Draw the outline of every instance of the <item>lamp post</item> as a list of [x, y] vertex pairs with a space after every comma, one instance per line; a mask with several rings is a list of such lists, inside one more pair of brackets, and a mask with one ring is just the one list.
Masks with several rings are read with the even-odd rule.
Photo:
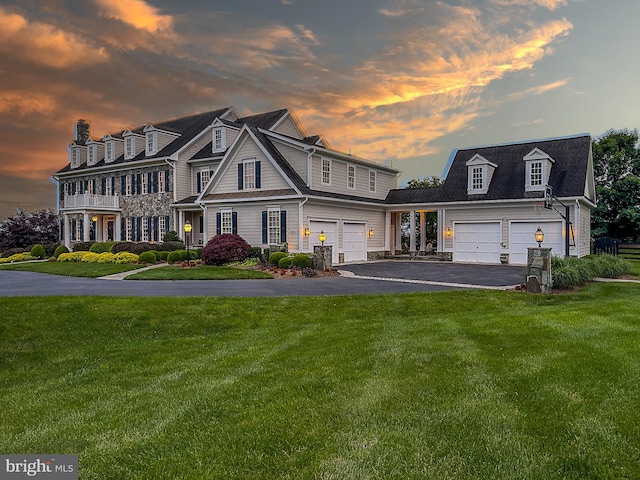
[[187, 222], [184, 225], [185, 238], [187, 253], [187, 258], [188, 266], [190, 266], [190, 261], [189, 242], [189, 238], [192, 228], [192, 227], [189, 221], [185, 221]]
[[94, 240], [98, 241], [97, 234], [97, 223], [98, 219], [97, 215], [94, 214], [91, 219], [92, 221]]
[[323, 246], [325, 241], [326, 241], [327, 237], [326, 233], [323, 231], [322, 230], [318, 236], [319, 241], [321, 241], [321, 245]]
[[541, 243], [543, 242], [544, 238], [544, 232], [540, 229], [542, 228], [538, 227], [535, 233], [535, 241], [539, 243], [538, 244], [539, 248], [541, 248]]

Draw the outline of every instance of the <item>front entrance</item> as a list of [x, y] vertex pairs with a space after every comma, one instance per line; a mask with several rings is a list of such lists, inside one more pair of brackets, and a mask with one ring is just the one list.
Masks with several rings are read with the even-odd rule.
[[107, 222], [107, 241], [114, 241], [115, 235], [115, 221], [112, 219], [108, 219]]

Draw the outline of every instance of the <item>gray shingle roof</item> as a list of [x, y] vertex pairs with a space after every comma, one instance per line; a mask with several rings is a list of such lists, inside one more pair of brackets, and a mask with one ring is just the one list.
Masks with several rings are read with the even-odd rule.
[[[555, 195], [559, 197], [578, 197], [584, 195], [589, 165], [589, 156], [591, 145], [591, 136], [586, 134], [576, 136], [542, 140], [528, 141], [510, 144], [460, 149], [456, 151], [448, 173], [442, 186], [434, 188], [408, 189], [391, 190], [386, 200], [388, 204], [453, 202], [479, 200], [501, 200], [531, 198], [543, 198], [543, 192], [525, 192], [526, 162], [522, 159], [536, 147], [555, 160], [550, 172], [549, 185], [553, 186]], [[468, 169], [466, 162], [477, 154], [497, 165], [486, 194], [467, 195]]]

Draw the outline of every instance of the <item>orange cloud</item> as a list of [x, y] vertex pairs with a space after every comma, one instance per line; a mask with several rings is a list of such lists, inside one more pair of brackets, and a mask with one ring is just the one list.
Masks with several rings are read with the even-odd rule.
[[6, 8], [0, 7], [0, 52], [9, 57], [17, 57], [41, 65], [58, 69], [78, 67], [108, 61], [108, 55], [103, 49], [90, 47], [89, 42], [73, 33], [61, 30], [55, 26], [41, 22], [31, 22], [22, 15], [10, 12]]
[[167, 15], [160, 15], [157, 8], [151, 6], [142, 0], [95, 0], [95, 2], [101, 9], [101, 15], [118, 20], [137, 29], [153, 33], [160, 31], [171, 31], [173, 24], [173, 20], [171, 16]]

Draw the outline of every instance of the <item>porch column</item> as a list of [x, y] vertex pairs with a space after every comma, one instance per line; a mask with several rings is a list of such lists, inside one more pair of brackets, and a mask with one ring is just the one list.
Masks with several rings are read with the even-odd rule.
[[391, 229], [392, 231], [391, 224], [391, 213], [387, 211], [386, 213], [385, 211], [385, 229], [384, 246], [384, 250], [387, 251], [391, 251]]
[[63, 216], [64, 218], [64, 244], [70, 251], [71, 247], [71, 243], [70, 241], [71, 237], [70, 226], [70, 221], [69, 216], [66, 212]]
[[122, 238], [121, 225], [122, 220], [121, 219], [121, 213], [116, 213], [115, 217], [114, 234], [114, 241], [118, 241]]
[[416, 227], [415, 214], [415, 210], [411, 210], [410, 213], [410, 253], [411, 255], [415, 255], [416, 249]]
[[[401, 227], [401, 218], [402, 212], [396, 212], [395, 215], [395, 250], [401, 252], [402, 248]], [[394, 254], [397, 252], [393, 252]]]
[[85, 242], [90, 240], [90, 223], [91, 219], [88, 213], [85, 212], [83, 215], [83, 241], [86, 241]]
[[420, 252], [425, 252], [426, 248], [426, 232], [425, 217], [425, 213], [424, 211], [420, 211]]

